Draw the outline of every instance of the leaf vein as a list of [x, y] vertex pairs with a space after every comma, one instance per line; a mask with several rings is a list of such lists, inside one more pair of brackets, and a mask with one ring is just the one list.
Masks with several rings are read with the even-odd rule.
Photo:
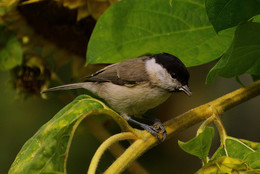
[[205, 27], [191, 28], [186, 30], [178, 31], [168, 32], [170, 33], [157, 34], [144, 37], [142, 37], [128, 41], [121, 43], [120, 45], [114, 46], [104, 50], [104, 51], [99, 54], [102, 55], [107, 53], [105, 52], [107, 52], [114, 49], [119, 48], [131, 43], [142, 40], [146, 40], [152, 38], [167, 36], [171, 35], [178, 34], [186, 32], [191, 32], [195, 31], [204, 30], [212, 28], [212, 26], [203, 26]]

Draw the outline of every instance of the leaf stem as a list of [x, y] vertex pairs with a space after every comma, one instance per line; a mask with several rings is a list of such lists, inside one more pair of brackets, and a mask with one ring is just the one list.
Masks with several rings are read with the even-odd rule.
[[207, 125], [208, 125], [214, 121], [216, 119], [214, 118], [216, 117], [212, 116], [210, 117], [203, 122], [198, 129], [197, 132], [196, 136], [198, 136], [202, 131], [203, 133], [203, 131]]
[[216, 115], [214, 112], [215, 118], [214, 123], [216, 126], [218, 130], [220, 137], [220, 147], [224, 147], [223, 148], [226, 154], [227, 157], [228, 155], [228, 154], [225, 144], [227, 137], [228, 137], [225, 129], [219, 115]]
[[[107, 139], [112, 136], [110, 132], [105, 129], [103, 125], [98, 121], [96, 117], [88, 117], [86, 122], [85, 123], [89, 129], [90, 129], [92, 134], [101, 142], [103, 142]], [[148, 174], [148, 173], [143, 166], [138, 163], [139, 162], [134, 161], [131, 166], [128, 167], [129, 172], [132, 173], [144, 174]], [[118, 142], [115, 142], [109, 149], [109, 150], [114, 157], [118, 158], [125, 150], [125, 148], [121, 146]]]
[[89, 167], [88, 174], [95, 174], [98, 163], [101, 157], [106, 150], [113, 144], [119, 141], [130, 139], [135, 139], [137, 138], [133, 133], [129, 132], [123, 132], [112, 136], [102, 143], [100, 147], [98, 149], [92, 159]]
[[147, 142], [141, 139], [138, 139], [113, 163], [104, 173], [105, 174], [113, 174], [120, 173], [125, 170], [128, 165], [141, 155], [143, 152], [147, 150], [152, 143], [152, 141]]

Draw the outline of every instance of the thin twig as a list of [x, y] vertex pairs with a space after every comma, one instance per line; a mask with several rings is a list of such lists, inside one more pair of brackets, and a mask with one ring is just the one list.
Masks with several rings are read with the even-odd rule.
[[197, 131], [197, 134], [195, 135], [198, 135], [203, 132], [206, 126], [207, 126], [215, 120], [215, 116], [213, 114], [212, 116], [205, 120], [200, 126]]
[[[89, 117], [85, 123], [90, 130], [93, 135], [101, 142], [103, 142], [107, 139], [112, 136], [110, 132], [106, 129], [104, 127], [97, 119], [96, 117]], [[146, 174], [148, 174], [148, 170], [147, 172], [146, 169], [136, 161], [134, 161], [131, 166], [128, 167], [128, 171], [131, 173]], [[114, 143], [109, 149], [109, 150], [114, 157], [118, 158], [125, 150], [119, 143]]]
[[227, 157], [228, 155], [228, 154], [225, 144], [227, 138], [227, 134], [222, 122], [219, 115], [215, 115], [214, 113], [215, 117], [214, 124], [215, 124], [218, 130], [220, 137], [220, 147], [224, 147], [223, 148], [226, 154]]
[[113, 144], [119, 141], [130, 139], [135, 139], [137, 138], [133, 133], [129, 132], [123, 132], [112, 136], [101, 144], [101, 145], [96, 152], [92, 159], [89, 167], [88, 174], [95, 174], [98, 163], [101, 157], [106, 150]]
[[[125, 170], [125, 169], [128, 165], [125, 164], [129, 164], [138, 157], [139, 157], [141, 151], [142, 153], [146, 148], [147, 150], [147, 146], [143, 146], [147, 143], [144, 143], [144, 140], [140, 139], [138, 139], [124, 152], [124, 154], [119, 157], [105, 172], [105, 174], [113, 174], [120, 173]], [[130, 159], [127, 155], [123, 155], [125, 154], [131, 154], [131, 155]], [[124, 164], [122, 163], [123, 161], [124, 163]], [[149, 145], [148, 143], [147, 145]]]

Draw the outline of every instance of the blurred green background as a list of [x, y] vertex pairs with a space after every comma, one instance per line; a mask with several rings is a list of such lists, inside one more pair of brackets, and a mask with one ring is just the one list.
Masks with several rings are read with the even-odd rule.
[[[0, 94], [1, 98], [0, 103], [0, 135], [1, 139], [0, 148], [0, 173], [6, 173], [24, 143], [45, 123], [50, 119], [62, 108], [67, 104], [60, 99], [59, 94], [53, 94], [49, 95], [47, 100], [39, 97], [30, 97], [26, 99], [22, 99], [10, 85], [10, 75], [7, 71], [0, 73]], [[191, 76], [190, 81], [190, 87], [193, 93], [192, 97], [188, 97], [182, 93], [174, 94], [170, 99], [160, 106], [153, 110], [153, 113], [163, 121], [165, 121], [192, 108], [205, 103], [241, 87], [234, 79], [217, 78], [215, 82], [211, 85], [205, 85], [206, 74], [215, 63], [206, 64], [206, 65], [189, 68]], [[166, 174], [175, 173], [193, 173], [201, 167], [201, 163], [199, 159], [186, 153], [179, 148], [177, 144], [177, 140], [186, 141], [195, 136], [198, 124], [184, 131], [167, 141], [151, 149], [137, 160], [146, 168], [149, 173], [162, 173]], [[260, 118], [259, 116], [260, 110], [259, 106], [260, 100], [259, 96], [247, 102], [242, 104], [223, 114], [223, 121], [228, 134], [235, 137], [247, 139], [253, 141], [260, 141]], [[79, 127], [73, 140], [68, 162], [68, 173], [86, 173], [92, 156], [100, 143], [91, 133], [87, 127], [83, 122]], [[102, 173], [115, 159], [108, 151], [102, 158], [98, 169], [98, 173]], [[111, 132], [116, 133], [119, 129], [112, 120], [108, 120], [103, 123]], [[246, 85], [252, 82], [251, 78], [244, 74], [241, 79]], [[212, 150], [217, 147], [219, 142], [217, 132], [216, 132]], [[127, 146], [129, 142], [123, 142], [123, 146]]]

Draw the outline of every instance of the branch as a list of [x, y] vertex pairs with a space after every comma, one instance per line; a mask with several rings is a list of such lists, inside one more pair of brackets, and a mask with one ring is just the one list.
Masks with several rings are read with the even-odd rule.
[[105, 151], [106, 150], [113, 144], [119, 141], [130, 139], [136, 139], [136, 136], [130, 132], [124, 132], [112, 136], [104, 142], [101, 145], [96, 152], [94, 156], [91, 161], [88, 172], [88, 174], [94, 174], [96, 173], [96, 169], [99, 161], [101, 157]]
[[[104, 142], [106, 139], [111, 138], [112, 138], [112, 136], [104, 127], [99, 121], [97, 121], [96, 117], [89, 117], [85, 123], [90, 130], [93, 135], [101, 142]], [[148, 174], [148, 173], [143, 166], [138, 163], [139, 162], [134, 161], [128, 168], [129, 172], [132, 173], [144, 174]], [[125, 148], [117, 142], [116, 142], [108, 149], [114, 157], [118, 158], [125, 150]], [[132, 135], [134, 135], [130, 132], [127, 133], [129, 133]], [[93, 156], [92, 160], [93, 162], [93, 158], [94, 158]], [[89, 167], [90, 168], [91, 164]], [[135, 137], [136, 139], [136, 136]], [[101, 156], [100, 157], [101, 159]]]
[[[212, 116], [215, 112], [219, 115], [228, 110], [250, 99], [260, 95], [260, 79], [252, 84], [244, 88], [241, 88], [225, 95], [217, 99], [205, 104], [198, 107], [190, 110], [185, 113], [178, 116], [164, 123], [168, 135], [167, 139], [179, 132], [200, 122], [207, 119]], [[135, 141], [116, 161], [107, 169], [105, 173], [111, 173], [115, 174], [124, 171], [129, 165], [146, 151], [157, 144], [157, 139], [149, 133], [145, 131], [135, 130], [134, 134], [142, 138]]]

